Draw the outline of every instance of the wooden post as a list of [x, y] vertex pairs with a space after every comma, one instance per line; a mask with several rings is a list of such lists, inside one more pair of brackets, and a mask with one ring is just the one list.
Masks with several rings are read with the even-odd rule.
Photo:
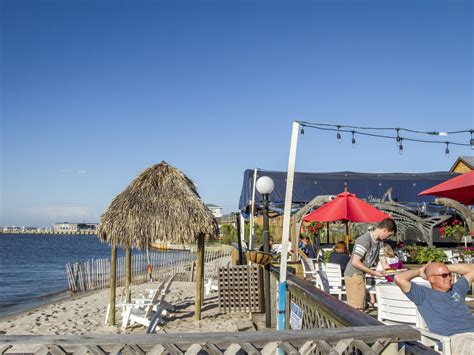
[[125, 275], [126, 275], [125, 285], [127, 294], [126, 295], [126, 301], [127, 303], [131, 303], [131, 285], [132, 275], [131, 268], [132, 270], [131, 257], [131, 248], [127, 246], [125, 255], [126, 267]]
[[238, 265], [243, 265], [243, 260], [242, 241], [241, 233], [240, 218], [240, 213], [234, 213], [236, 225], [236, 230], [238, 245], [239, 258], [238, 259]]
[[204, 241], [205, 237], [203, 233], [198, 236], [197, 252], [196, 269], [196, 286], [195, 311], [195, 315], [194, 320], [201, 320], [201, 310], [203, 301], [204, 287]]
[[115, 326], [115, 309], [116, 287], [116, 270], [117, 252], [117, 248], [115, 244], [112, 244], [111, 251], [111, 258], [110, 281], [110, 295], [109, 306], [110, 304], [109, 318], [108, 322], [109, 326]]

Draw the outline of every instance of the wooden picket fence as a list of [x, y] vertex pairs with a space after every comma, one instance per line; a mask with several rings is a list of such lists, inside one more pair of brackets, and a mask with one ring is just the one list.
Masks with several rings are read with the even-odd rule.
[[[111, 263], [110, 258], [104, 258], [66, 264], [66, 270], [69, 289], [72, 292], [85, 292], [87, 291], [108, 288], [110, 284], [110, 271]], [[171, 250], [167, 251], [154, 251], [149, 253], [152, 270], [151, 276], [155, 280], [160, 280], [176, 273], [181, 280], [193, 281], [195, 274], [195, 267], [196, 255], [189, 251], [178, 251]], [[205, 277], [211, 277], [216, 275], [219, 267], [227, 265], [231, 261], [230, 250], [205, 251]], [[145, 251], [132, 254], [132, 283], [140, 283], [148, 281], [149, 276], [148, 271], [148, 263]], [[125, 285], [125, 256], [117, 257], [117, 285], [121, 286]]]

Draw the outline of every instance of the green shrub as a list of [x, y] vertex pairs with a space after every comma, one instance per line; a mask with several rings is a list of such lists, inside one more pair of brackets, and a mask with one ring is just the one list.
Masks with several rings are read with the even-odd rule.
[[323, 261], [324, 263], [328, 263], [329, 261], [330, 255], [331, 255], [333, 251], [331, 250], [327, 250], [323, 252]]
[[446, 255], [442, 249], [438, 249], [434, 247], [433, 248], [429, 247], [413, 246], [407, 246], [407, 249], [410, 254], [411, 258], [415, 260], [419, 264], [423, 264], [434, 261], [443, 262], [447, 261]]
[[222, 224], [220, 230], [222, 236], [221, 241], [222, 244], [226, 244], [230, 245], [232, 241], [237, 241], [237, 232], [235, 227], [231, 224]]

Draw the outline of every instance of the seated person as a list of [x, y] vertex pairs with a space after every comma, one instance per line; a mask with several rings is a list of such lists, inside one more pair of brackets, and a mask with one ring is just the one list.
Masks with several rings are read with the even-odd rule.
[[316, 258], [316, 255], [313, 247], [311, 242], [309, 238], [305, 238], [302, 240], [303, 244], [303, 245], [301, 249], [305, 254], [307, 257], [312, 259]]
[[299, 236], [298, 247], [300, 249], [302, 249], [304, 245], [303, 242], [304, 237], [303, 236]]
[[[390, 268], [390, 269], [395, 270], [403, 269], [404, 265], [396, 255], [393, 250], [393, 249], [389, 244], [385, 243], [384, 246], [384, 251], [387, 263]], [[379, 262], [376, 268], [377, 271], [384, 271], [382, 264]], [[386, 281], [391, 282], [395, 281], [393, 276], [385, 276]]]
[[329, 258], [329, 262], [332, 263], [339, 264], [341, 267], [342, 276], [343, 275], [346, 267], [350, 259], [347, 248], [345, 242], [341, 241], [338, 241], [334, 246], [333, 251], [330, 256]]
[[[465, 297], [474, 279], [474, 264], [446, 264], [438, 262], [433, 262], [415, 270], [408, 270], [395, 276], [395, 282], [411, 301], [415, 303], [429, 330], [439, 334], [451, 337], [451, 354], [471, 354], [474, 347], [474, 318], [465, 302]], [[431, 288], [425, 287], [410, 281], [418, 276], [430, 282]], [[462, 275], [456, 283], [452, 284], [452, 272]]]

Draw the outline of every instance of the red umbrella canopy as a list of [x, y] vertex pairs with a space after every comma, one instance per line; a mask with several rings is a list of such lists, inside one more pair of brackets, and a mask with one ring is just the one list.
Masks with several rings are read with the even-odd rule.
[[378, 210], [374, 207], [360, 199], [358, 199], [355, 195], [345, 191], [337, 196], [335, 199], [325, 204], [303, 218], [304, 221], [315, 221], [328, 222], [342, 220], [356, 222], [378, 222], [386, 218], [390, 218], [390, 216]]
[[423, 191], [418, 195], [431, 195], [449, 198], [457, 201], [465, 205], [474, 205], [474, 171], [470, 171], [461, 175], [448, 180], [429, 189]]

